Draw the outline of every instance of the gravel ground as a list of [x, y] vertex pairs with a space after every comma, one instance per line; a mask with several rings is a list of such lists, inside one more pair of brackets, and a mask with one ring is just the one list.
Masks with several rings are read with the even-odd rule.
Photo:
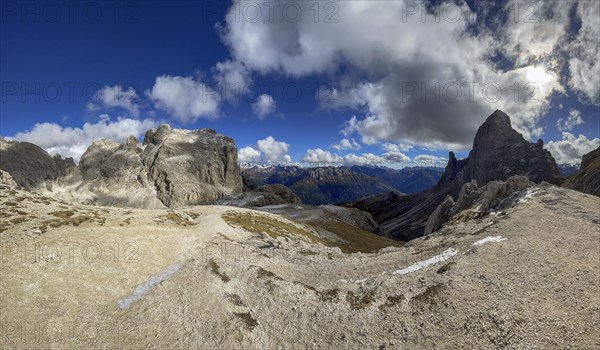
[[[600, 349], [600, 198], [554, 187], [533, 189], [533, 196], [502, 212], [480, 218], [452, 222], [432, 235], [373, 253], [343, 254], [339, 248], [322, 246], [309, 237], [284, 232], [289, 225], [313, 234], [317, 231], [274, 214], [221, 206], [196, 206], [177, 211], [159, 210], [135, 210], [74, 205], [4, 185], [0, 190], [1, 238], [0, 321], [2, 347], [21, 349], [40, 348], [46, 349], [85, 348], [114, 349], [584, 349]], [[248, 213], [265, 216], [281, 225], [283, 235], [277, 238], [225, 222], [222, 214]]]

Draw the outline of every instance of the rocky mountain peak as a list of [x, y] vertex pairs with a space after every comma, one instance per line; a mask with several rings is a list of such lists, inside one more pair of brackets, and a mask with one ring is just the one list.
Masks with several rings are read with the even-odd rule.
[[139, 145], [139, 141], [138, 140], [135, 136], [131, 135], [126, 139], [126, 140], [124, 144], [129, 147], [137, 146]]
[[540, 140], [536, 143], [529, 143], [522, 135], [512, 128], [509, 116], [497, 109], [487, 119], [478, 130], [473, 145], [472, 150], [469, 155], [470, 179], [476, 179], [481, 185], [493, 180], [505, 180], [514, 175], [525, 175], [535, 182], [545, 181], [556, 184], [560, 182], [557, 164], [549, 151], [543, 149], [543, 141]]
[[[458, 160], [453, 152], [449, 152], [449, 160], [442, 177], [435, 187], [425, 191], [391, 200], [382, 196], [371, 198], [356, 202], [353, 206], [370, 212], [387, 233], [396, 239], [409, 240], [423, 235], [427, 220], [440, 204], [447, 202], [438, 214], [443, 217], [450, 206], [448, 196], [454, 199], [458, 198], [463, 185], [473, 180], [481, 187], [493, 181], [505, 181], [515, 175], [526, 176], [532, 181], [538, 183], [544, 181], [557, 184], [561, 181], [556, 163], [549, 151], [543, 149], [543, 142], [531, 143], [524, 139], [522, 135], [512, 128], [510, 117], [500, 110], [496, 110], [486, 120], [477, 131], [471, 152], [467, 158]], [[436, 223], [430, 223], [430, 227], [436, 227]]]
[[168, 124], [162, 124], [157, 128], [152, 128], [146, 131], [143, 142], [144, 146], [145, 145], [150, 143], [157, 144], [161, 142], [171, 133], [171, 126]]

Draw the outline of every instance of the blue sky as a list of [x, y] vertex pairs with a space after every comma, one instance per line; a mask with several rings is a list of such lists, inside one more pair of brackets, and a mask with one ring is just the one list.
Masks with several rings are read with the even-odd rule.
[[[582, 154], [600, 145], [599, 80], [598, 50], [597, 3], [540, 2], [536, 12], [515, 2], [496, 5], [414, 2], [319, 2], [318, 11], [308, 3], [277, 2], [271, 19], [265, 2], [250, 2], [132, 1], [86, 3], [3, 1], [0, 37], [2, 97], [0, 135], [36, 143], [50, 152], [78, 157], [94, 138], [107, 137], [122, 141], [130, 132], [141, 138], [145, 129], [163, 122], [186, 129], [210, 127], [235, 139], [243, 159], [253, 163], [301, 162], [315, 164], [366, 164], [396, 166], [405, 162], [443, 163], [449, 149], [466, 156], [477, 126], [498, 107], [509, 114], [518, 130], [533, 142], [541, 136], [559, 163], [576, 163]], [[237, 94], [217, 92], [232, 81], [254, 92]], [[497, 102], [489, 96], [498, 87], [503, 95]], [[473, 102], [466, 97], [470, 85], [475, 86]], [[460, 99], [453, 96], [457, 81], [462, 90]], [[436, 89], [434, 94], [420, 95], [423, 89]], [[460, 19], [454, 18], [455, 9], [463, 11]], [[250, 3], [262, 7], [258, 16]], [[529, 95], [532, 84], [537, 89]]]

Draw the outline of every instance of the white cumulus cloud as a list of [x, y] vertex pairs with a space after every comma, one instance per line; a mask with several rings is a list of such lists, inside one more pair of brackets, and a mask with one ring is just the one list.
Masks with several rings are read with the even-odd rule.
[[261, 120], [265, 118], [269, 115], [275, 112], [276, 107], [276, 103], [272, 96], [265, 94], [261, 94], [252, 105], [252, 108], [254, 112]]
[[343, 150], [358, 150], [362, 147], [353, 139], [349, 139], [343, 138], [339, 143], [331, 145], [331, 147], [338, 151]]
[[261, 153], [261, 152], [253, 148], [248, 146], [249, 147], [245, 147], [238, 150], [238, 162], [242, 164], [246, 164], [255, 163], [259, 160]]
[[568, 116], [566, 119], [560, 118], [558, 119], [557, 123], [557, 127], [559, 131], [570, 131], [572, 130], [574, 126], [583, 124], [584, 122], [583, 118], [581, 116], [581, 112], [578, 110], [573, 110], [575, 109], [571, 110], [570, 111]]
[[447, 163], [447, 159], [445, 158], [427, 154], [423, 154], [421, 155], [417, 155], [413, 160], [414, 163], [419, 166], [430, 167], [445, 167]]
[[105, 86], [96, 92], [92, 100], [88, 102], [86, 106], [89, 111], [93, 111], [106, 110], [114, 108], [120, 108], [125, 110], [135, 117], [138, 117], [140, 113], [138, 102], [139, 98], [134, 88], [130, 87], [123, 89], [119, 84], [111, 87]]
[[156, 108], [160, 109], [172, 114], [175, 118], [184, 123], [193, 122], [200, 118], [205, 118], [212, 119], [218, 116], [221, 98], [219, 93], [203, 83], [195, 80], [190, 77], [164, 75], [156, 78], [155, 83], [151, 90], [147, 91], [147, 95], [153, 101]]
[[278, 141], [271, 136], [269, 136], [264, 139], [258, 140], [255, 147], [248, 146], [238, 150], [238, 161], [242, 164], [287, 164], [293, 162], [289, 153], [290, 144], [282, 141]]
[[252, 81], [250, 75], [250, 73], [245, 65], [238, 61], [227, 60], [217, 63], [212, 70], [214, 79], [223, 98], [228, 101], [234, 104], [239, 103], [242, 97], [250, 86]]
[[307, 163], [314, 165], [330, 164], [331, 165], [338, 165], [343, 163], [343, 159], [339, 155], [331, 153], [331, 152], [319, 148], [315, 149], [309, 149], [302, 158], [301, 161]]
[[556, 141], [550, 141], [544, 147], [549, 150], [558, 164], [564, 164], [577, 165], [581, 163], [581, 159], [583, 155], [588, 153], [597, 148], [600, 147], [600, 138], [589, 139], [584, 135], [580, 134], [577, 138], [572, 134], [568, 132], [562, 132], [562, 140]]
[[369, 166], [378, 165], [382, 165], [388, 162], [385, 158], [371, 153], [364, 153], [360, 155], [350, 154], [343, 156], [318, 148], [316, 149], [308, 149], [300, 161], [312, 165], [331, 165], [335, 166], [344, 165], [348, 166], [355, 165]]

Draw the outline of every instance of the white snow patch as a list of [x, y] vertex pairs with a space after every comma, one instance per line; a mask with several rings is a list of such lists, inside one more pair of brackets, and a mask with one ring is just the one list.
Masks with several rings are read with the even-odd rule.
[[487, 237], [477, 241], [472, 244], [474, 246], [480, 246], [487, 243], [495, 242], [499, 242], [507, 240], [507, 238], [503, 238], [502, 236], [489, 236]]
[[528, 201], [529, 199], [533, 198], [533, 196], [536, 192], [531, 189], [527, 189], [526, 193], [520, 198], [518, 202], [520, 203], [524, 203]]
[[367, 278], [363, 278], [365, 279], [356, 280], [355, 283], [360, 284], [361, 284], [367, 281], [369, 279]]
[[120, 309], [128, 309], [131, 303], [138, 300], [144, 295], [156, 284], [161, 282], [165, 280], [181, 268], [181, 264], [175, 263], [177, 264], [172, 265], [160, 273], [152, 276], [146, 281], [144, 283], [137, 285], [133, 293], [130, 297], [123, 299], [119, 300], [118, 305]]
[[285, 209], [288, 207], [288, 204], [280, 204], [278, 205], [268, 205], [260, 207], [260, 209], [268, 210], [272, 210]]
[[398, 274], [402, 275], [414, 272], [426, 267], [436, 264], [436, 263], [444, 261], [457, 254], [459, 251], [453, 248], [449, 248], [441, 254], [434, 256], [428, 259], [417, 263], [400, 270], [393, 272], [394, 276]]

